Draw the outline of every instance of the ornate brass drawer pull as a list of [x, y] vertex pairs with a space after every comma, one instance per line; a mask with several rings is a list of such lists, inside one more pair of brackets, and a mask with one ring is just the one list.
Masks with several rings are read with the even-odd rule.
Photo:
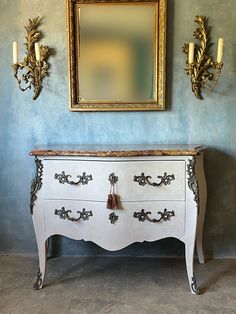
[[165, 221], [169, 221], [170, 219], [170, 217], [174, 217], [175, 215], [174, 211], [169, 211], [165, 208], [163, 212], [158, 211], [160, 212], [157, 213], [161, 216], [160, 217], [159, 219], [151, 219], [148, 215], [152, 214], [150, 213], [152, 212], [145, 212], [144, 208], [143, 210], [142, 208], [140, 212], [134, 212], [133, 217], [138, 219], [139, 221], [144, 222], [146, 220], [150, 222], [157, 223], [155, 222], [160, 222], [161, 220]]
[[81, 183], [83, 185], [88, 184], [88, 182], [92, 180], [92, 175], [86, 175], [86, 174], [84, 171], [82, 175], [83, 176], [79, 175], [76, 177], [80, 179], [77, 182], [73, 181], [71, 181], [67, 178], [71, 178], [71, 175], [66, 175], [64, 170], [63, 170], [61, 174], [57, 174], [57, 172], [54, 176], [54, 178], [60, 182], [58, 183], [64, 184], [66, 183], [72, 185], [79, 185]]
[[65, 220], [66, 219], [70, 221], [79, 221], [81, 219], [85, 221], [90, 219], [88, 218], [94, 215], [93, 214], [91, 210], [87, 211], [86, 212], [85, 208], [82, 209], [82, 213], [81, 211], [77, 211], [77, 212], [80, 216], [77, 218], [71, 217], [70, 218], [69, 213], [73, 212], [70, 210], [65, 210], [65, 207], [62, 207], [61, 210], [55, 209], [55, 210], [54, 214], [59, 216], [60, 218]]
[[145, 176], [144, 172], [143, 174], [142, 172], [140, 176], [136, 176], [135, 174], [133, 181], [139, 183], [139, 185], [144, 186], [147, 184], [152, 185], [150, 186], [155, 186], [168, 185], [170, 184], [172, 180], [175, 180], [175, 178], [174, 174], [168, 175], [167, 174], [165, 171], [163, 176], [157, 176], [157, 178], [161, 180], [160, 181], [159, 183], [154, 182], [150, 182], [151, 176]]

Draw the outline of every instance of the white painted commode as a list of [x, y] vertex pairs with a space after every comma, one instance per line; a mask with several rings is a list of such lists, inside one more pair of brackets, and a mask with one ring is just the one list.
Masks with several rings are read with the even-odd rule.
[[[206, 186], [203, 163], [203, 152], [206, 147], [199, 145], [121, 145], [108, 146], [80, 145], [82, 146], [47, 147], [33, 150], [30, 154], [35, 156], [36, 168], [36, 176], [32, 183], [31, 190], [31, 208], [39, 255], [39, 270], [37, 280], [34, 286], [37, 290], [42, 288], [45, 276], [47, 247], [47, 241], [50, 236], [57, 234], [78, 240], [92, 241], [105, 249], [112, 251], [121, 249], [135, 242], [152, 241], [174, 236], [185, 244], [185, 256], [189, 283], [192, 293], [199, 293], [193, 271], [194, 248], [196, 239], [198, 257], [200, 262], [204, 263], [202, 247], [202, 234], [206, 205]], [[115, 193], [119, 196], [118, 208], [107, 209], [107, 198], [110, 191], [111, 184], [114, 184]]]

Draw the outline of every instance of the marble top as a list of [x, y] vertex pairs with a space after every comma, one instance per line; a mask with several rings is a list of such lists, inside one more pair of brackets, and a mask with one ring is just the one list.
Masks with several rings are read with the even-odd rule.
[[175, 144], [144, 144], [106, 145], [91, 145], [58, 145], [36, 147], [33, 151], [30, 152], [30, 155], [37, 156], [88, 156], [95, 157], [93, 156], [104, 157], [123, 157], [146, 156], [192, 156], [197, 155], [207, 148], [203, 145], [197, 145]]

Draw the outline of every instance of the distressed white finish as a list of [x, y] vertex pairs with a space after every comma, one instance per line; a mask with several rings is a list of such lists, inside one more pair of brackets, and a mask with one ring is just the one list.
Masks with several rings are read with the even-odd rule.
[[[206, 204], [206, 185], [203, 164], [203, 153], [197, 156], [167, 156], [145, 157], [102, 157], [38, 156], [43, 165], [42, 187], [38, 191], [33, 210], [33, 219], [39, 254], [39, 267], [41, 275], [38, 282], [38, 289], [42, 288], [45, 274], [47, 241], [49, 237], [55, 234], [63, 235], [76, 240], [82, 239], [95, 242], [100, 246], [111, 251], [121, 249], [134, 242], [153, 241], [168, 237], [174, 237], [182, 241], [185, 245], [187, 271], [190, 288], [193, 293], [198, 293], [194, 284], [193, 264], [195, 239], [197, 244], [197, 251], [200, 262], [204, 262], [202, 247], [202, 233]], [[119, 177], [116, 186], [116, 191], [121, 201], [121, 209], [112, 210], [106, 208], [107, 196], [110, 190], [109, 175], [114, 172]], [[156, 176], [163, 176], [165, 171], [168, 175], [174, 174], [175, 178], [169, 185], [153, 186], [148, 185], [142, 186], [133, 180], [135, 175], [139, 175], [143, 172], [151, 177], [150, 182], [161, 182]], [[55, 178], [55, 173], [59, 174], [63, 171], [71, 176], [70, 180], [78, 181], [76, 176], [86, 172], [86, 176], [92, 174], [92, 180], [85, 184], [74, 185], [62, 184]], [[161, 218], [158, 212], [162, 212], [166, 209], [176, 214], [168, 220], [159, 222], [141, 221], [134, 217], [134, 212], [140, 212], [142, 208], [150, 213], [149, 218]], [[82, 211], [83, 207], [87, 211], [91, 210], [93, 214], [88, 220], [71, 221], [61, 218], [55, 214], [55, 210], [61, 210], [63, 206], [67, 210], [71, 210], [70, 217], [76, 218], [80, 215], [76, 211]], [[198, 211], [197, 203], [194, 199], [195, 195], [189, 186], [189, 176], [188, 169], [190, 160], [195, 160], [195, 169], [198, 186], [200, 206]], [[118, 217], [116, 224], [111, 224], [109, 216], [113, 211]]]

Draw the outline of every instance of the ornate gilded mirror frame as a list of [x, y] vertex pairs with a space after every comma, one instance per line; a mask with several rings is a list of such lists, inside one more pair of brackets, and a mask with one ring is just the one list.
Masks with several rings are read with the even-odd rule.
[[[149, 0], [67, 0], [67, 32], [68, 50], [69, 100], [69, 109], [72, 111], [134, 111], [165, 110], [165, 96], [166, 74], [166, 26], [167, 4], [167, 0], [157, 0], [153, 1]], [[78, 61], [78, 47], [79, 43], [78, 36], [76, 32], [79, 27], [77, 20], [78, 16], [77, 10], [79, 5], [88, 4], [107, 4], [149, 4], [155, 5], [155, 31], [154, 51], [153, 80], [153, 86], [154, 96], [152, 100], [144, 101], [130, 101], [126, 102], [122, 101], [101, 101], [81, 100], [79, 93], [79, 75], [80, 71]]]

